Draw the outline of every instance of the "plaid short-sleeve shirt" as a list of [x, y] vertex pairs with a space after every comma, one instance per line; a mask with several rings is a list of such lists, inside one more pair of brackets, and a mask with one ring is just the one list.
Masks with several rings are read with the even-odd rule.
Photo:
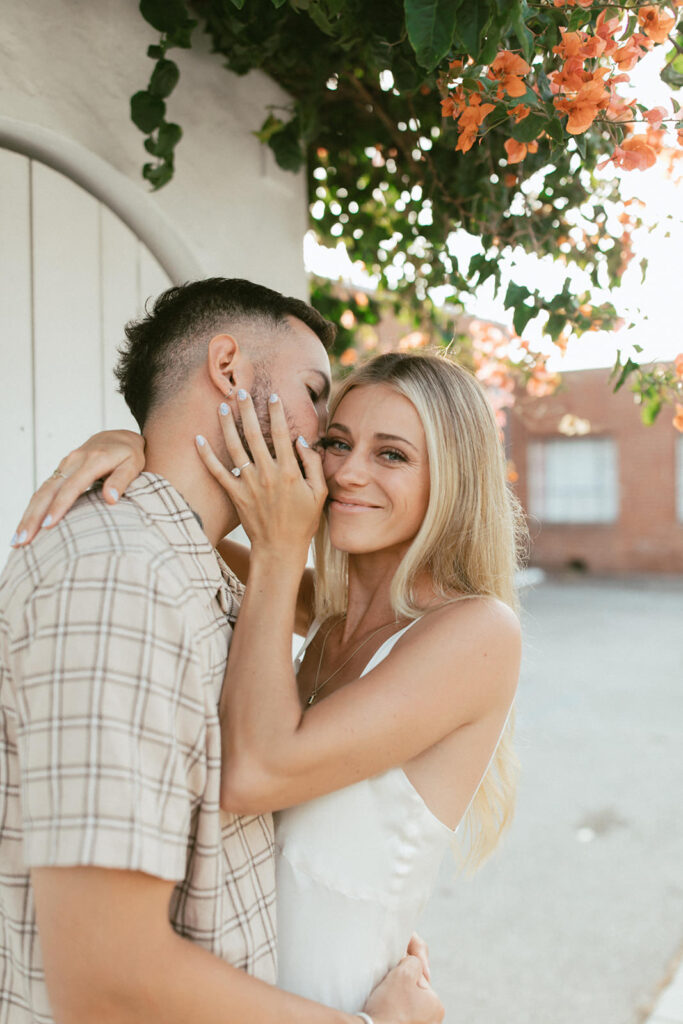
[[169, 917], [175, 930], [225, 960], [265, 980], [275, 982], [275, 919], [272, 821], [269, 816], [236, 817], [219, 810], [221, 740], [217, 709], [231, 635], [242, 589], [212, 547], [189, 506], [165, 479], [143, 472], [116, 506], [110, 507], [95, 492], [84, 495], [55, 529], [42, 532], [30, 547], [13, 551], [0, 580], [0, 1024], [53, 1021], [44, 979], [29, 872], [32, 867], [85, 865], [141, 871], [176, 882]]

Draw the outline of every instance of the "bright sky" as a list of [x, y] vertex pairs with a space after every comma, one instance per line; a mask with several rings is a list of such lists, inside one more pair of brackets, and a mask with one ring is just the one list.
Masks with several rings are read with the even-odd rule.
[[[683, 287], [683, 184], [675, 184], [675, 177], [683, 174], [683, 162], [673, 179], [668, 179], [659, 163], [647, 171], [616, 172], [622, 182], [621, 193], [624, 199], [635, 197], [646, 203], [645, 220], [658, 225], [651, 233], [644, 230], [634, 236], [635, 256], [624, 276], [621, 288], [611, 292], [593, 292], [594, 302], [612, 301], [628, 325], [618, 332], [585, 333], [581, 338], [571, 338], [564, 358], [549, 340], [541, 341], [541, 330], [531, 322], [523, 335], [538, 349], [553, 353], [547, 364], [550, 370], [566, 370], [613, 365], [618, 348], [625, 354], [632, 353], [632, 344], [643, 346], [638, 361], [670, 360], [683, 350], [683, 329], [680, 312]], [[549, 296], [560, 291], [567, 274], [576, 281], [578, 291], [586, 290], [579, 271], [573, 272], [550, 257], [542, 258], [521, 254], [503, 261], [503, 285], [499, 299], [493, 297], [493, 284], [490, 280], [468, 301], [465, 313], [512, 326], [510, 313], [504, 309], [502, 299], [512, 274], [517, 283], [539, 289]], [[373, 287], [372, 279], [358, 266], [352, 265], [341, 241], [334, 249], [320, 247], [310, 233], [304, 240], [304, 256], [307, 270], [334, 279], [339, 278], [362, 287]], [[650, 55], [631, 74], [631, 84], [640, 101], [651, 107], [661, 105], [671, 112], [671, 91], [659, 78], [663, 46]], [[457, 256], [461, 267], [467, 267], [470, 256], [481, 250], [478, 239], [460, 230], [449, 238], [449, 246]], [[648, 259], [647, 275], [643, 284], [640, 265], [642, 258]], [[610, 165], [604, 173], [614, 175]]]

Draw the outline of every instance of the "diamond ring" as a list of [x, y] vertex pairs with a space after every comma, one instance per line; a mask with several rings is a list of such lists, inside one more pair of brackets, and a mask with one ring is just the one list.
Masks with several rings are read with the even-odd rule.
[[236, 478], [239, 477], [244, 469], [252, 465], [251, 461], [247, 461], [243, 466], [239, 467], [235, 467], [231, 469], [231, 472]]

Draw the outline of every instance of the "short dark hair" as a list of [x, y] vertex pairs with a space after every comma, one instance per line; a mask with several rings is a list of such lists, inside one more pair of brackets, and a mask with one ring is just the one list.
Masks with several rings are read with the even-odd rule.
[[243, 279], [210, 278], [170, 288], [159, 296], [144, 316], [128, 323], [125, 328], [126, 340], [119, 350], [119, 359], [114, 371], [120, 391], [142, 430], [151, 410], [177, 392], [205, 356], [207, 343], [217, 332], [228, 330], [241, 321], [263, 322], [265, 327], [287, 328], [287, 315], [299, 319], [316, 334], [326, 349], [331, 348], [337, 328], [306, 302]]

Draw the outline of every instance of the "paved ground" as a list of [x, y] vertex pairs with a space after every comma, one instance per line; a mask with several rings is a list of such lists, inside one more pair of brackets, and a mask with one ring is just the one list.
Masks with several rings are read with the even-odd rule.
[[[675, 975], [683, 949], [683, 578], [610, 580], [565, 579], [546, 582], [524, 593], [526, 650], [518, 703], [518, 747], [523, 766], [516, 820], [502, 848], [472, 881], [456, 877], [452, 861], [443, 866], [439, 886], [425, 913], [421, 930], [432, 946], [433, 980], [447, 1007], [447, 1024], [640, 1024], [649, 1017], [668, 982], [683, 999], [683, 980]], [[657, 1008], [657, 1024], [683, 1019], [661, 1015], [664, 999]]]

